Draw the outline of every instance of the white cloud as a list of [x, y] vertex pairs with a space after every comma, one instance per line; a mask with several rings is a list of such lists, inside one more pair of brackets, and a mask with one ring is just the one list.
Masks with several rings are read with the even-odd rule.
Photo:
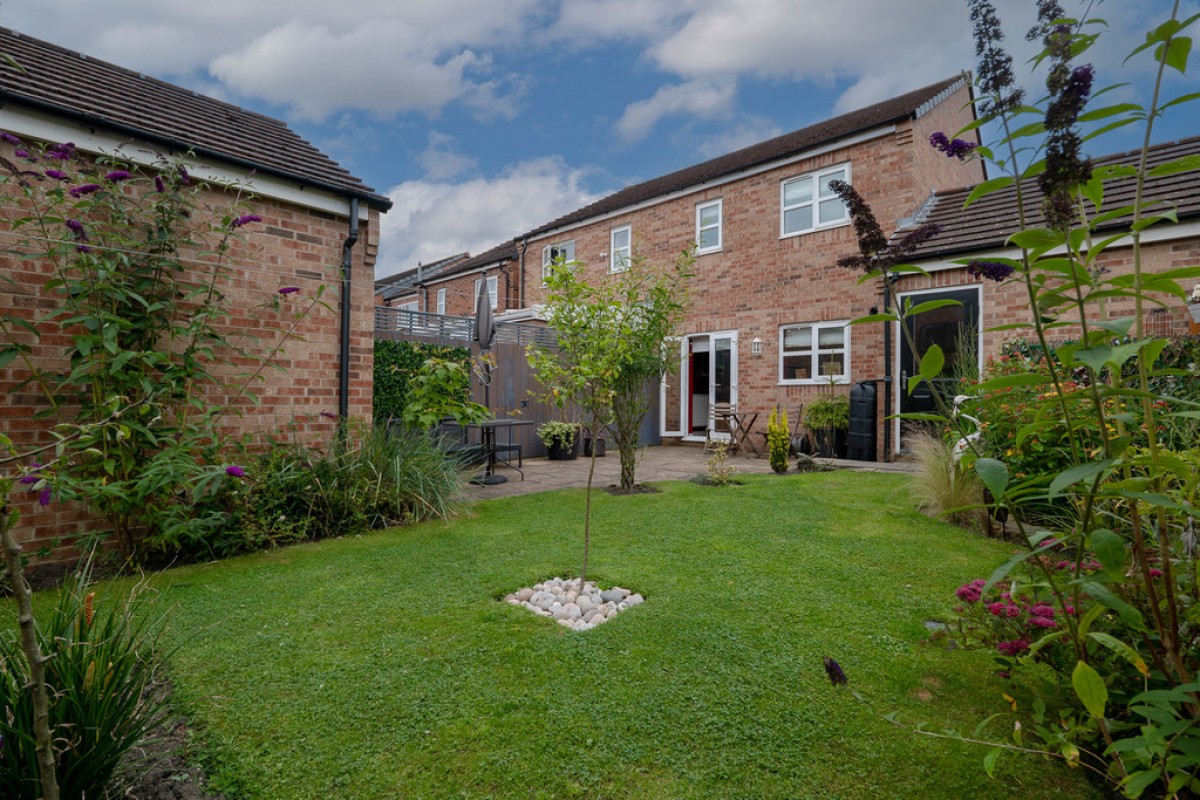
[[477, 254], [597, 199], [583, 187], [586, 171], [570, 167], [559, 158], [544, 158], [516, 164], [498, 176], [457, 182], [430, 180], [406, 181], [387, 192], [395, 206], [383, 217], [377, 276], [389, 275], [414, 266], [419, 262], [429, 263], [459, 252], [468, 251]]
[[630, 141], [641, 139], [648, 135], [660, 119], [670, 115], [683, 114], [707, 118], [726, 116], [734, 110], [735, 84], [731, 81], [714, 81], [702, 80], [660, 87], [652, 97], [631, 103], [616, 124], [616, 129], [619, 135]]
[[433, 181], [444, 181], [461, 175], [477, 166], [477, 160], [465, 155], [454, 147], [455, 140], [453, 136], [435, 131], [431, 131], [428, 136], [428, 144], [425, 150], [417, 156], [417, 161], [424, 170], [426, 179]]

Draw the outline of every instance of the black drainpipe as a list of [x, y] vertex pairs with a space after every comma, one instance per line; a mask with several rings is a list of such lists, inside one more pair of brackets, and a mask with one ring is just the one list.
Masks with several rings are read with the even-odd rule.
[[339, 436], [345, 436], [345, 424], [349, 414], [349, 365], [350, 359], [352, 251], [358, 239], [359, 223], [359, 200], [353, 197], [350, 201], [350, 217], [347, 237], [343, 244], [341, 267], [342, 271], [339, 390]]

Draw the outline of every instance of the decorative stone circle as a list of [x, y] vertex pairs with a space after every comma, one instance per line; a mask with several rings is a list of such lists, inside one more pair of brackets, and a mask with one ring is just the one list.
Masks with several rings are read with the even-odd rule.
[[552, 618], [565, 627], [578, 631], [589, 630], [612, 619], [620, 612], [644, 602], [642, 595], [618, 586], [603, 591], [592, 582], [587, 582], [582, 593], [578, 591], [579, 579], [567, 580], [555, 577], [505, 596], [504, 601], [517, 606], [522, 606], [539, 615]]

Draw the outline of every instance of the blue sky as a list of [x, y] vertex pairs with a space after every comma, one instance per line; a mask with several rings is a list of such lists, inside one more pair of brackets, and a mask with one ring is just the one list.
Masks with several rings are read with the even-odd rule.
[[[316, 0], [6, 0], [0, 7], [0, 24], [282, 119], [396, 204], [383, 223], [379, 276], [465, 250], [476, 253], [617, 189], [921, 86], [975, 66], [966, 0]], [[1149, 83], [1148, 68], [1120, 64], [1148, 26], [1169, 11], [1168, 0], [1110, 0], [1087, 11], [1074, 0], [1061, 0], [1068, 13], [1105, 17], [1112, 29], [1092, 56], [1101, 84], [1129, 82], [1113, 99], [1136, 98]], [[1022, 40], [1035, 15], [1033, 0], [995, 0], [1022, 78], [1033, 47]], [[1200, 113], [1186, 106], [1160, 126], [1156, 142], [1200, 133]], [[1138, 146], [1131, 131], [1097, 140], [1089, 149], [1096, 155]], [[1169, 83], [1175, 93], [1200, 90], [1195, 74]], [[1037, 80], [1030, 77], [1030, 94], [1039, 96]]]

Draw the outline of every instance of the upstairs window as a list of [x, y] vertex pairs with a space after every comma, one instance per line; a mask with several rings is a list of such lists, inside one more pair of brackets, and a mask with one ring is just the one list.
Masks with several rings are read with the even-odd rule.
[[[498, 305], [498, 276], [491, 276], [487, 278], [487, 288], [491, 307], [494, 311]], [[478, 298], [480, 290], [480, 278], [474, 282], [474, 289], [473, 298]]]
[[446, 304], [447, 290], [444, 288], [438, 288], [436, 298], [436, 313], [440, 315], [445, 315], [446, 311]]
[[610, 236], [610, 272], [620, 272], [628, 268], [632, 253], [631, 243], [632, 239], [631, 232], [631, 226], [626, 225], [612, 229]]
[[850, 221], [848, 209], [832, 190], [829, 184], [835, 180], [850, 182], [850, 168], [847, 163], [839, 166], [815, 172], [784, 181], [781, 185], [781, 238], [845, 224]]
[[849, 380], [849, 354], [850, 330], [846, 321], [786, 325], [780, 329], [780, 382], [785, 384], [844, 383]]
[[551, 266], [557, 263], [567, 263], [575, 261], [575, 245], [574, 240], [544, 246], [542, 253], [542, 269], [543, 285], [550, 270]]
[[696, 210], [696, 236], [697, 254], [704, 254], [721, 250], [723, 242], [722, 223], [723, 219], [722, 208], [722, 201], [718, 200], [697, 205]]

